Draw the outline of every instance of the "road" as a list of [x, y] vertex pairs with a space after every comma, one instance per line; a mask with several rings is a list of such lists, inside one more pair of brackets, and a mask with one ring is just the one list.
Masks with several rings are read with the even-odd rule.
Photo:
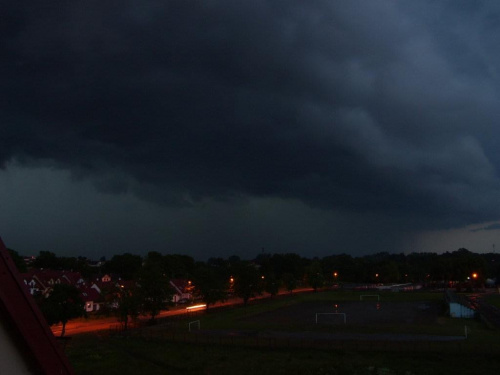
[[[108, 330], [111, 326], [119, 324], [119, 323], [116, 317], [94, 318], [89, 319], [81, 318], [69, 321], [66, 325], [66, 330], [65, 335], [69, 336], [77, 334]], [[185, 314], [187, 313], [186, 309], [189, 305], [184, 306], [178, 306], [174, 307], [170, 310], [166, 310], [161, 312], [158, 317], [165, 317]], [[242, 298], [231, 298], [224, 302], [218, 302], [210, 307], [220, 307], [225, 306], [238, 305], [242, 303]], [[60, 336], [62, 329], [62, 324], [51, 326], [51, 329], [55, 336]], [[301, 288], [293, 290], [293, 294], [308, 292], [314, 291], [312, 288]], [[264, 294], [251, 300], [259, 299], [270, 298], [270, 294]], [[288, 291], [280, 291], [277, 295], [286, 295], [291, 293]], [[150, 319], [147, 317], [140, 317], [145, 320]]]

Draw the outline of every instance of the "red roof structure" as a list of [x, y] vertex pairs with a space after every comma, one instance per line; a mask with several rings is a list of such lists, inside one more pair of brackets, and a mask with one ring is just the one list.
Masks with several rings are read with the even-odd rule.
[[[67, 358], [62, 351], [41, 312], [26, 288], [12, 259], [1, 238], [0, 239], [0, 319], [12, 341], [17, 347], [18, 351], [24, 359], [27, 367], [35, 374], [57, 375], [75, 375]], [[4, 373], [3, 366], [0, 362], [0, 373]]]
[[65, 271], [46, 269], [38, 269], [32, 268], [25, 273], [21, 274], [21, 279], [23, 279], [26, 285], [33, 283], [34, 284], [29, 286], [43, 294], [49, 294], [56, 284], [67, 284], [79, 287], [85, 284], [85, 282], [79, 272]]

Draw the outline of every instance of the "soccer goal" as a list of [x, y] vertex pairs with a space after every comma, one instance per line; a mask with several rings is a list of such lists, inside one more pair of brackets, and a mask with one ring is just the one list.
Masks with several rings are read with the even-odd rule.
[[318, 324], [318, 316], [323, 315], [333, 315], [342, 316], [344, 324], [346, 324], [346, 313], [316, 313], [315, 320], [316, 320], [316, 324]]
[[200, 320], [196, 320], [196, 321], [189, 322], [188, 325], [188, 329], [190, 333], [192, 329], [191, 327], [193, 324], [196, 328], [197, 325], [197, 329], [200, 330]]
[[367, 298], [377, 298], [377, 301], [380, 301], [380, 295], [376, 294], [371, 294], [373, 295], [360, 295], [360, 301], [362, 301]]

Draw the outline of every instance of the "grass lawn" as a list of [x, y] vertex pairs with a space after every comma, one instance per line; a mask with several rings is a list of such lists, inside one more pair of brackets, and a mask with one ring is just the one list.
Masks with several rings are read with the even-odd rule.
[[[294, 347], [277, 347], [259, 348], [240, 346], [199, 344], [180, 342], [171, 342], [156, 335], [139, 337], [83, 335], [74, 336], [66, 351], [77, 374], [104, 374], [108, 375], [147, 374], [256, 374], [260, 375], [271, 374], [406, 374], [498, 374], [500, 366], [500, 347], [497, 332], [489, 330], [478, 321], [455, 319], [438, 316], [435, 324], [424, 327], [428, 334], [440, 334], [444, 331], [463, 333], [464, 323], [470, 327], [470, 335], [457, 351], [440, 350], [438, 345], [436, 351], [416, 352], [411, 350], [399, 351], [368, 351], [328, 349], [323, 348], [317, 349]], [[248, 306], [216, 311], [195, 318], [201, 320], [202, 329], [230, 329], [236, 327], [240, 329], [265, 330], [270, 329], [269, 323], [259, 323], [260, 319], [252, 319], [262, 314], [286, 311], [290, 307], [321, 301], [359, 301], [360, 293], [348, 292], [326, 292], [297, 295], [254, 303]], [[401, 302], [408, 301], [438, 301], [442, 299], [442, 294], [422, 293], [389, 293], [381, 295], [381, 301]], [[187, 332], [187, 323], [192, 317], [177, 321], [176, 326], [179, 331]], [[153, 333], [162, 331], [166, 326], [160, 325], [146, 328]], [[288, 326], [280, 329], [298, 331], [312, 327]]]
[[486, 301], [490, 304], [500, 309], [500, 294], [491, 294], [486, 297]]
[[[489, 354], [477, 355], [464, 352], [456, 353], [410, 353], [336, 351], [305, 349], [281, 349], [265, 350], [252, 348], [198, 345], [164, 342], [157, 340], [110, 338], [103, 339], [95, 336], [81, 336], [75, 339], [68, 350], [68, 354], [77, 374], [106, 374], [111, 375], [146, 374], [150, 375], [161, 374], [257, 374], [261, 375], [270, 374], [380, 374], [475, 374], [498, 374], [500, 363], [497, 355]], [[379, 369], [386, 369], [383, 373]]]

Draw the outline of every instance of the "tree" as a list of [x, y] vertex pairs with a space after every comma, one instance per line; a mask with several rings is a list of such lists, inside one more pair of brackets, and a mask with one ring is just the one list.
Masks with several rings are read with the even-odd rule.
[[261, 278], [259, 273], [254, 265], [248, 262], [240, 262], [233, 267], [234, 286], [233, 286], [235, 295], [243, 299], [244, 306], [248, 304], [249, 299], [254, 297], [262, 292], [262, 285]]
[[185, 255], [175, 254], [168, 254], [163, 256], [163, 266], [164, 272], [168, 277], [173, 278], [190, 278], [193, 271], [195, 263], [193, 258], [189, 256]]
[[279, 282], [273, 273], [269, 274], [265, 277], [265, 291], [271, 295], [271, 297], [273, 297], [277, 295], [279, 291]]
[[306, 269], [306, 274], [307, 280], [309, 284], [313, 289], [316, 292], [318, 288], [322, 287], [324, 283], [324, 277], [322, 267], [320, 262], [316, 259], [314, 259]]
[[261, 253], [257, 255], [254, 261], [260, 266], [259, 271], [262, 276], [261, 277], [262, 288], [273, 297], [277, 295], [279, 290], [279, 282], [277, 279], [273, 264], [271, 261], [271, 255], [266, 253]]
[[284, 273], [282, 277], [282, 278], [287, 291], [288, 290], [291, 294], [295, 288], [296, 290], [297, 285], [297, 281], [295, 277], [292, 273]]
[[194, 290], [196, 295], [200, 296], [202, 300], [206, 303], [208, 309], [210, 305], [212, 305], [219, 301], [223, 301], [226, 299], [229, 280], [224, 270], [214, 266], [203, 263], [199, 263], [196, 267], [193, 278], [194, 284]]
[[85, 314], [84, 307], [84, 303], [81, 298], [79, 290], [74, 286], [66, 284], [56, 284], [50, 294], [46, 297], [41, 296], [38, 301], [40, 305], [41, 310], [46, 318], [49, 325], [53, 325], [62, 322], [61, 338], [65, 333], [66, 323], [71, 319], [77, 318], [82, 316]]
[[142, 257], [138, 255], [134, 255], [129, 253], [126, 253], [122, 255], [114, 255], [110, 261], [106, 263], [104, 268], [104, 272], [109, 273], [115, 273], [121, 276], [125, 280], [133, 280], [141, 268], [142, 264]]
[[140, 313], [141, 307], [141, 298], [136, 287], [132, 287], [126, 288], [120, 285], [115, 292], [115, 299], [117, 306], [118, 320], [124, 325], [124, 329], [127, 330], [128, 326], [129, 316], [132, 321], [136, 321]]
[[379, 269], [380, 281], [384, 283], [398, 282], [400, 278], [399, 269], [395, 261], [386, 261], [381, 263], [378, 267]]
[[269, 261], [271, 269], [275, 274], [278, 279], [282, 279], [284, 274], [289, 273], [293, 275], [296, 280], [301, 280], [304, 275], [305, 263], [305, 259], [294, 253], [288, 253], [286, 254], [275, 254], [270, 257]]
[[34, 268], [45, 269], [58, 269], [60, 268], [60, 264], [58, 259], [55, 254], [55, 253], [48, 251], [40, 251], [33, 264]]
[[170, 286], [168, 277], [164, 274], [163, 269], [158, 257], [158, 253], [150, 253], [146, 259], [145, 263], [139, 273], [139, 291], [142, 303], [142, 308], [143, 312], [148, 313], [151, 317], [151, 321], [154, 321], [156, 316], [163, 310], [167, 309], [167, 303], [171, 300], [173, 292]]
[[448, 266], [442, 267], [442, 260], [444, 260], [443, 255], [439, 256], [435, 253], [417, 253], [413, 252], [406, 256], [406, 260], [409, 268], [409, 280], [413, 282], [425, 282], [429, 274], [433, 275], [437, 272], [441, 272], [443, 280], [452, 280], [452, 275], [447, 271]]
[[341, 254], [339, 255], [335, 255], [324, 257], [321, 261], [323, 272], [326, 277], [327, 281], [331, 284], [336, 284], [341, 282], [352, 281], [354, 282], [362, 280], [362, 276], [358, 269], [354, 260], [351, 255], [345, 254]]

